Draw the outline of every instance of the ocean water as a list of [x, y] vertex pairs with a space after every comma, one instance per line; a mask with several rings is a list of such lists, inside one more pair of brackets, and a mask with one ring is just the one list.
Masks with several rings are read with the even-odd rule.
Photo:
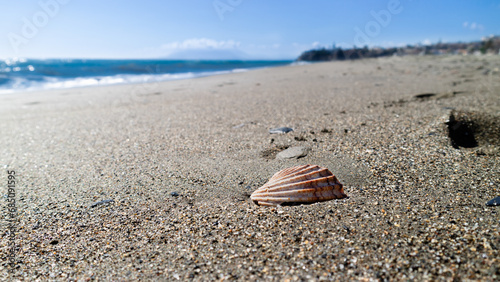
[[92, 59], [47, 59], [43, 60], [31, 59], [9, 59], [0, 61], [0, 94], [41, 90], [117, 84], [124, 84], [154, 82], [193, 78], [235, 72], [240, 72], [252, 69], [288, 65], [294, 61], [220, 61], [154, 60], [114, 60]]

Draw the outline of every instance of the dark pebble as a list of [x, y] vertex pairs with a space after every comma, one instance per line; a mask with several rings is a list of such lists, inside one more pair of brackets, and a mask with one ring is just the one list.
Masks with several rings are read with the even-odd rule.
[[270, 129], [269, 132], [271, 134], [280, 134], [287, 133], [293, 131], [293, 129], [288, 127], [280, 127], [278, 128]]
[[497, 197], [491, 200], [486, 203], [487, 206], [499, 206], [500, 204], [500, 196], [498, 197]]
[[180, 195], [176, 192], [171, 192], [171, 196], [176, 197]]
[[111, 203], [115, 202], [114, 201], [113, 199], [106, 199], [108, 200], [104, 200], [99, 202], [94, 203], [89, 207], [93, 208], [96, 207], [100, 205]]
[[49, 243], [52, 245], [55, 245], [59, 243], [58, 240], [53, 240]]
[[424, 93], [422, 94], [414, 95], [415, 98], [420, 99], [424, 99], [429, 98], [437, 95], [434, 93]]
[[343, 225], [343, 228], [348, 232], [346, 233], [350, 233], [351, 229], [350, 231], [350, 228], [345, 225]]
[[249, 185], [244, 188], [248, 189], [251, 189], [252, 187]]

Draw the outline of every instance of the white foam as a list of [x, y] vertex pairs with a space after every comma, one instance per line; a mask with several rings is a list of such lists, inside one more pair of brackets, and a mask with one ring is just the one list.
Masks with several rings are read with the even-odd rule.
[[290, 64], [292, 66], [296, 66], [307, 65], [311, 64], [311, 62], [301, 61], [296, 61]]
[[25, 78], [17, 77], [5, 88], [0, 88], [0, 94], [8, 94], [18, 92], [37, 91], [41, 90], [60, 89], [111, 85], [122, 84], [130, 84], [147, 83], [186, 79], [199, 77], [223, 74], [234, 72], [243, 72], [248, 70], [246, 69], [236, 69], [234, 70], [194, 73], [192, 72], [172, 74], [153, 74], [131, 75], [121, 75], [92, 77], [82, 77], [67, 79], [47, 77], [42, 81], [30, 81]]

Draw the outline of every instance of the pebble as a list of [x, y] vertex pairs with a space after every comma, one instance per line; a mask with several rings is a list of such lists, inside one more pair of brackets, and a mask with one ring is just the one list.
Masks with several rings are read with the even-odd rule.
[[90, 207], [92, 208], [96, 207], [100, 205], [111, 203], [115, 202], [114, 201], [113, 199], [108, 199], [106, 200], [100, 201], [92, 204]]
[[435, 94], [437, 93], [421, 93], [423, 94], [419, 94], [412, 96], [418, 99], [424, 99], [429, 98], [437, 95]]
[[277, 154], [276, 159], [288, 159], [305, 157], [310, 151], [311, 149], [307, 147], [302, 146], [298, 146], [296, 147], [292, 147], [285, 150]]
[[176, 197], [180, 195], [176, 192], [171, 192], [171, 194], [170, 195], [174, 197]]
[[288, 127], [280, 127], [278, 128], [270, 129], [269, 132], [271, 134], [282, 134], [287, 133], [293, 131], [293, 129]]
[[500, 196], [497, 197], [491, 200], [486, 203], [487, 206], [499, 206], [500, 204]]

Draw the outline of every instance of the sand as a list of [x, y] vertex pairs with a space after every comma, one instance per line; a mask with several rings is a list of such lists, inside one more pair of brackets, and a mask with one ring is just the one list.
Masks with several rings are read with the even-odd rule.
[[[0, 95], [0, 164], [5, 169], [1, 176], [3, 191], [7, 191], [7, 171], [16, 171], [17, 228], [14, 270], [4, 260], [9, 254], [8, 228], [2, 225], [0, 279], [89, 281], [94, 280], [269, 280], [426, 280], [496, 280], [500, 278], [499, 208], [486, 206], [486, 202], [500, 194], [500, 156], [498, 139], [500, 110], [500, 56], [425, 56], [421, 57], [400, 57], [282, 67], [187, 80]], [[329, 168], [343, 184], [349, 198], [307, 205], [271, 208], [256, 206], [248, 196], [280, 169], [300, 164], [315, 164]], [[447, 121], [452, 111], [464, 113], [478, 124], [477, 148], [453, 147], [448, 135]], [[307, 156], [297, 159], [274, 159], [278, 152], [295, 145], [310, 148]], [[295, 129], [287, 134], [269, 134], [268, 129], [285, 126]], [[1, 205], [6, 206], [6, 192]]]

